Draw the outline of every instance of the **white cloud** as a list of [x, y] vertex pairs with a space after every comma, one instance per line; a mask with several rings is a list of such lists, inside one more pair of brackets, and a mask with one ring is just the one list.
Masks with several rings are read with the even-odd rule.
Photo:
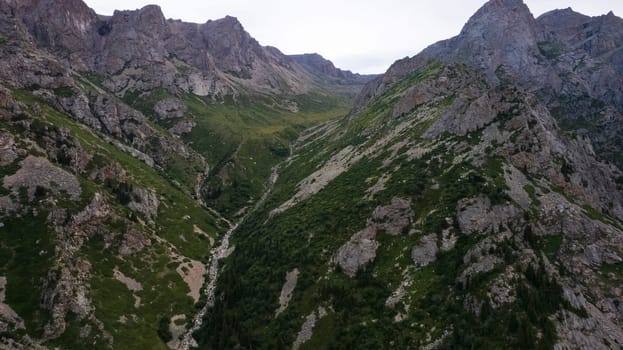
[[[264, 45], [274, 46], [288, 54], [316, 52], [331, 60], [339, 67], [363, 73], [381, 73], [397, 59], [415, 54], [432, 43], [456, 35], [467, 20], [486, 1], [482, 0], [386, 0], [382, 2], [377, 0], [318, 0], [312, 1], [290, 0], [214, 0], [205, 1], [184, 0], [86, 0], [87, 4], [101, 14], [110, 15], [116, 9], [135, 9], [151, 3], [160, 5], [166, 17], [200, 23], [230, 15], [238, 17], [247, 31]], [[610, 0], [524, 0], [536, 16], [551, 9], [573, 7], [576, 11], [591, 15], [600, 15], [612, 10], [619, 15], [623, 15], [623, 2]]]

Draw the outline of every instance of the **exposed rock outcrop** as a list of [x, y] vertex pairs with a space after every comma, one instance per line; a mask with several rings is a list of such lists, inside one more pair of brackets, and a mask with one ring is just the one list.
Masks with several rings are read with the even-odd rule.
[[438, 251], [437, 243], [437, 239], [436, 235], [432, 234], [421, 238], [421, 241], [418, 245], [414, 246], [411, 252], [411, 258], [417, 267], [423, 267], [428, 265], [436, 260], [436, 255]]
[[3, 187], [10, 189], [17, 194], [22, 187], [26, 188], [29, 200], [33, 200], [37, 186], [42, 186], [58, 195], [64, 192], [73, 200], [79, 199], [81, 192], [80, 184], [75, 176], [62, 169], [52, 164], [46, 158], [29, 156], [20, 163], [20, 168], [14, 175], [8, 176], [3, 179]]
[[154, 107], [154, 110], [159, 118], [164, 119], [182, 118], [187, 112], [187, 107], [183, 102], [178, 99], [172, 98], [169, 98], [158, 101]]
[[19, 157], [16, 151], [16, 147], [15, 143], [14, 138], [10, 133], [0, 133], [0, 166], [7, 166], [15, 161]]
[[123, 239], [119, 247], [119, 254], [123, 256], [127, 256], [135, 254], [140, 252], [146, 247], [151, 246], [151, 241], [148, 236], [141, 232], [134, 229], [130, 229], [123, 235]]
[[13, 331], [21, 329], [25, 329], [25, 325], [23, 320], [10, 306], [5, 303], [7, 282], [7, 278], [4, 276], [0, 276], [0, 331], [5, 332]]
[[388, 234], [394, 236], [407, 233], [410, 226], [413, 220], [413, 212], [411, 208], [411, 201], [405, 199], [394, 197], [388, 206], [378, 206], [373, 212], [371, 216], [371, 220], [375, 225], [378, 230], [383, 230]]
[[143, 214], [151, 223], [157, 218], [159, 205], [159, 201], [157, 196], [155, 192], [138, 187], [134, 187], [131, 194], [131, 201], [127, 204], [128, 208], [134, 211]]
[[292, 346], [292, 350], [298, 350], [306, 341], [310, 340], [313, 334], [313, 330], [317, 321], [322, 318], [328, 315], [327, 311], [324, 307], [320, 306], [317, 310], [312, 311], [307, 317], [300, 330]]
[[[59, 237], [59, 243], [55, 248], [55, 268], [49, 271], [42, 299], [42, 305], [51, 312], [52, 317], [45, 327], [43, 336], [47, 339], [56, 339], [66, 330], [66, 316], [70, 311], [81, 320], [88, 318], [94, 310], [89, 295], [89, 287], [88, 283], [91, 273], [91, 263], [78, 254], [85, 241], [97, 234], [107, 237], [110, 234], [102, 224], [111, 214], [111, 210], [102, 194], [96, 193], [92, 201], [80, 212], [69, 218], [69, 225], [62, 226], [54, 225]], [[53, 223], [61, 224], [62, 220], [56, 220], [51, 216], [47, 219]]]
[[376, 229], [373, 227], [369, 227], [354, 234], [349, 241], [339, 248], [334, 259], [336, 263], [347, 276], [354, 277], [358, 271], [369, 263], [374, 260], [379, 243], [375, 240], [376, 234]]
[[485, 197], [478, 197], [461, 201], [457, 206], [457, 219], [462, 232], [468, 234], [486, 231], [490, 229], [497, 230], [499, 225], [507, 222], [511, 219], [520, 215], [520, 213], [513, 205], [492, 205], [490, 199]]
[[275, 311], [275, 316], [277, 316], [287, 309], [290, 299], [292, 298], [292, 294], [296, 286], [298, 280], [298, 276], [300, 271], [296, 268], [286, 274], [286, 279], [280, 293], [279, 300], [279, 308]]

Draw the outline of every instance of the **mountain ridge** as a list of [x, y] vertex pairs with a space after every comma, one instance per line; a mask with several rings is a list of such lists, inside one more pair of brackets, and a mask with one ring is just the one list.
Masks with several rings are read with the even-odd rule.
[[[193, 78], [188, 79], [189, 88], [198, 93], [219, 96], [235, 93], [237, 85], [242, 85], [262, 93], [272, 92], [289, 93], [305, 93], [318, 84], [313, 84], [313, 75], [323, 71], [305, 69], [306, 65], [298, 65], [296, 60], [289, 59], [279, 51], [262, 46], [245, 31], [242, 25], [235, 17], [227, 16], [223, 19], [213, 20], [200, 24], [165, 19], [159, 6], [151, 4], [136, 10], [115, 11], [112, 16], [104, 19], [82, 2], [63, 2], [53, 6], [43, 0], [29, 0], [18, 5], [18, 15], [38, 44], [48, 48], [78, 70], [87, 70], [116, 75], [131, 67], [145, 67], [153, 65], [157, 71], [149, 74], [165, 76], [152, 84], [172, 85], [177, 73], [165, 66], [172, 56], [200, 70], [213, 73], [212, 86], [193, 86]], [[341, 79], [346, 83], [356, 84], [354, 77], [342, 74]], [[69, 12], [64, 9], [69, 7], [75, 11]], [[46, 18], [57, 18], [50, 22]]]
[[475, 13], [456, 37], [432, 45], [419, 54], [396, 61], [383, 76], [363, 76], [341, 70], [317, 54], [285, 55], [276, 48], [260, 45], [233, 16], [198, 24], [166, 19], [157, 5], [100, 17], [79, 0], [0, 1], [0, 246], [0, 346], [10, 349], [83, 348], [107, 349], [272, 348], [405, 348], [614, 349], [623, 344], [623, 269], [623, 172], [612, 162], [601, 161], [617, 154], [621, 131], [620, 80], [621, 19], [611, 14], [592, 18], [567, 10], [549, 12], [535, 19], [521, 0], [491, 0]]
[[360, 109], [371, 97], [375, 96], [413, 70], [424, 66], [431, 60], [462, 63], [486, 71], [487, 78], [494, 82], [517, 81], [525, 88], [537, 94], [556, 116], [561, 125], [570, 130], [576, 130], [578, 125], [583, 125], [594, 143], [599, 156], [623, 167], [619, 153], [623, 148], [623, 143], [618, 136], [623, 116], [620, 112], [623, 102], [623, 96], [619, 87], [622, 80], [621, 36], [623, 32], [623, 20], [612, 13], [591, 18], [568, 10], [547, 12], [535, 20], [523, 1], [508, 1], [489, 1], [471, 17], [457, 36], [431, 45], [415, 56], [397, 61], [390, 67], [385, 75], [370, 82], [356, 99], [355, 110]]

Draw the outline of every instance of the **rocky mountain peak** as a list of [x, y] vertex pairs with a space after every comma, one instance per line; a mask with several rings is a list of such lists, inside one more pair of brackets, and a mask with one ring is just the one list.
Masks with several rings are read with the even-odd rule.
[[89, 49], [86, 45], [87, 38], [91, 35], [93, 27], [99, 20], [96, 13], [80, 0], [64, 0], [60, 1], [46, 0], [27, 0], [16, 2], [14, 6], [15, 13], [19, 16], [25, 28], [36, 44], [46, 47], [65, 60], [76, 62]]
[[[471, 17], [460, 33], [455, 37], [432, 45], [414, 57], [396, 61], [383, 77], [369, 83], [356, 100], [355, 111], [361, 108], [372, 97], [377, 96], [413, 71], [427, 65], [431, 60], [449, 63], [461, 63], [484, 72], [488, 81], [494, 84], [516, 82], [524, 88], [537, 94], [559, 120], [569, 125], [576, 125], [588, 118], [589, 132], [599, 154], [610, 159], [617, 159], [620, 142], [618, 134], [621, 117], [620, 109], [623, 104], [623, 94], [619, 88], [623, 70], [623, 20], [612, 13], [596, 17], [590, 17], [576, 12], [571, 8], [550, 11], [535, 19], [526, 5], [520, 0], [493, 0], [488, 2]], [[600, 119], [589, 120], [597, 115]]]
[[111, 21], [116, 22], [127, 22], [134, 27], [141, 28], [158, 29], [156, 28], [166, 26], [166, 20], [159, 6], [155, 5], [148, 5], [140, 9], [134, 10], [114, 11]]
[[477, 21], [481, 19], [488, 21], [492, 19], [504, 19], [522, 17], [518, 19], [525, 19], [532, 16], [528, 7], [524, 4], [522, 0], [490, 0], [481, 7], [470, 19], [468, 23]]
[[209, 20], [206, 22], [211, 23], [218, 24], [219, 26], [239, 32], [244, 32], [245, 30], [242, 24], [238, 19], [239, 18], [232, 16], [228, 15], [223, 18], [215, 20]]
[[204, 44], [207, 49], [216, 60], [218, 68], [226, 72], [231, 72], [241, 77], [249, 77], [254, 63], [257, 59], [264, 60], [266, 56], [265, 52], [258, 42], [247, 32], [237, 18], [231, 16], [227, 16], [221, 19], [208, 21], [200, 27], [200, 31]]
[[560, 30], [561, 27], [568, 27], [572, 25], [578, 25], [586, 21], [590, 20], [590, 17], [582, 14], [575, 11], [570, 7], [564, 9], [556, 9], [545, 13], [538, 17], [537, 20], [540, 24], [545, 25], [548, 30], [550, 26], [553, 29]]
[[138, 10], [138, 16], [140, 21], [147, 23], [155, 24], [160, 25], [165, 25], [166, 21], [165, 17], [161, 9], [158, 5], [148, 5]]
[[87, 33], [90, 27], [97, 19], [95, 12], [91, 9], [81, 0], [64, 0], [60, 1], [46, 0], [26, 0], [17, 2], [18, 11], [25, 14], [29, 14], [29, 18], [33, 20], [29, 25], [36, 26], [35, 39], [53, 41], [55, 34], [58, 35], [60, 28], [65, 32], [70, 32], [76, 35], [83, 35]]
[[[407, 58], [396, 61], [382, 78], [363, 90], [362, 96], [377, 94], [412, 71], [426, 65], [431, 59], [446, 62], [459, 62], [483, 70], [488, 78], [493, 81], [499, 80], [496, 73], [502, 67], [513, 67], [513, 71], [531, 76], [540, 75], [533, 69], [540, 55], [538, 46], [540, 31], [540, 27], [534, 18], [529, 9], [521, 0], [491, 0], [484, 5], [470, 18], [461, 31], [456, 37], [431, 45], [422, 52], [412, 58]], [[355, 106], [357, 108], [361, 101], [358, 101]]]
[[75, 18], [86, 17], [91, 17], [94, 12], [81, 0], [60, 0], [56, 1], [52, 0], [26, 0], [20, 1], [13, 2], [22, 9], [34, 10], [37, 9], [39, 10], [48, 8], [50, 12], [56, 14], [55, 18], [51, 18], [48, 20], [54, 20], [60, 17], [71, 17]]
[[[527, 6], [520, 0], [492, 0], [487, 3], [473, 15], [461, 31], [460, 37], [460, 41], [465, 43], [465, 47], [476, 43], [475, 50], [488, 50], [503, 51], [510, 50], [514, 51], [523, 50], [529, 50], [536, 47], [537, 36], [536, 31], [536, 22]], [[478, 54], [481, 52], [472, 52]]]

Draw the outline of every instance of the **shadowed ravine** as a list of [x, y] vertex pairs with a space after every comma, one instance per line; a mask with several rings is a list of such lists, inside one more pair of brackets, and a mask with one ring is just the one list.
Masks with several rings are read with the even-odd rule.
[[198, 345], [192, 335], [203, 326], [203, 321], [208, 309], [214, 305], [216, 285], [218, 281], [219, 265], [220, 260], [229, 256], [233, 251], [233, 246], [230, 250], [230, 239], [240, 225], [264, 203], [273, 189], [279, 177], [279, 170], [283, 164], [287, 164], [291, 161], [295, 147], [300, 141], [302, 136], [317, 126], [302, 131], [299, 138], [289, 148], [289, 154], [288, 158], [272, 167], [271, 174], [268, 179], [266, 188], [259, 199], [248, 212], [233, 225], [229, 220], [222, 218], [230, 227], [221, 241], [220, 245], [213, 250], [212, 257], [208, 274], [208, 281], [205, 288], [205, 293], [207, 297], [205, 306], [195, 315], [192, 325], [184, 335], [177, 348], [179, 350], [187, 350]]

